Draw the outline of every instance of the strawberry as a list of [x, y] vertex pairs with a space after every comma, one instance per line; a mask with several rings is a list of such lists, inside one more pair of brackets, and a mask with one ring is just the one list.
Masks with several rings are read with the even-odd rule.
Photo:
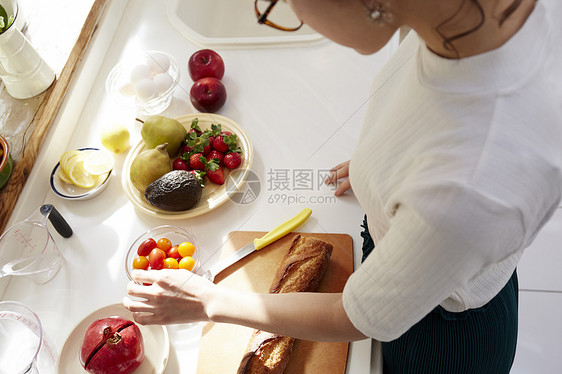
[[213, 141], [213, 149], [223, 153], [227, 151], [228, 149], [228, 144], [226, 144], [222, 135], [218, 135], [220, 136], [215, 137]]
[[189, 158], [189, 165], [192, 169], [199, 170], [204, 170], [205, 168], [205, 164], [206, 160], [204, 156], [200, 153], [193, 153]]
[[173, 163], [173, 170], [189, 170], [190, 168], [187, 162], [184, 160], [180, 158], [176, 158]]
[[193, 133], [198, 136], [202, 135], [201, 134], [201, 132], [193, 128], [189, 129], [187, 133], [189, 134]]
[[204, 187], [204, 182], [203, 177], [207, 174], [203, 171], [199, 170], [189, 170], [189, 172], [193, 174], [197, 179], [202, 187]]
[[212, 146], [215, 138], [215, 136], [209, 135], [208, 137], [209, 143], [211, 147], [211, 151], [212, 150]]
[[242, 159], [240, 154], [236, 152], [230, 152], [224, 156], [223, 161], [224, 166], [230, 169], [234, 169], [240, 166]]
[[224, 178], [224, 174], [223, 170], [219, 165], [216, 170], [207, 170], [207, 176], [211, 182], [215, 183], [216, 184], [223, 185], [225, 181]]
[[202, 152], [202, 153], [205, 157], [212, 149], [211, 143], [209, 142], [208, 144], [204, 146], [204, 148]]
[[211, 150], [205, 157], [210, 160], [213, 159], [219, 160], [216, 162], [219, 163], [223, 160], [224, 156], [223, 153], [220, 152], [216, 150]]
[[206, 174], [210, 181], [213, 183], [221, 185], [224, 184], [224, 174], [223, 170], [213, 158], [212, 160], [208, 161], [204, 160]]
[[216, 137], [213, 142], [213, 148], [218, 151], [224, 153], [228, 151], [233, 151], [238, 152], [239, 150], [237, 147], [237, 134], [232, 134], [228, 132], [224, 132], [224, 133]]
[[186, 153], [189, 153], [193, 151], [193, 146], [189, 146], [188, 144], [182, 144], [181, 148], [180, 149], [180, 156], [182, 156]]

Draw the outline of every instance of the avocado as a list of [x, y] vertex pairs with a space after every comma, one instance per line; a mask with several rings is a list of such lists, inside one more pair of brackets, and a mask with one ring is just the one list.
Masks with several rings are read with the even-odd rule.
[[201, 197], [202, 191], [202, 187], [196, 176], [189, 172], [184, 170], [175, 170], [165, 174], [161, 177], [150, 184], [145, 191], [145, 197], [150, 204], [161, 209], [171, 211], [181, 211], [190, 209], [197, 204]]

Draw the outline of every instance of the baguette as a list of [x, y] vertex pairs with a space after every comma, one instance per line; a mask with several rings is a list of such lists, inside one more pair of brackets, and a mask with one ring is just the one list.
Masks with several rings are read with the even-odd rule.
[[[310, 292], [315, 291], [328, 265], [333, 248], [331, 244], [317, 239], [297, 235], [291, 245], [288, 252], [284, 257], [270, 287], [269, 293]], [[295, 339], [290, 337], [282, 336], [259, 330], [254, 330], [244, 355], [239, 366], [237, 374], [282, 374], [289, 360]]]
[[260, 330], [254, 330], [245, 353], [242, 359], [237, 374], [283, 374], [293, 348], [294, 338], [273, 334]]

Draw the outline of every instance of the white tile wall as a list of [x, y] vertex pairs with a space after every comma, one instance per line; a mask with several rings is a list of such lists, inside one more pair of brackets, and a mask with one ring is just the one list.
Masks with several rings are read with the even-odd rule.
[[530, 247], [526, 249], [518, 267], [519, 285], [521, 290], [562, 291], [562, 209], [558, 209], [549, 222], [547, 222]]
[[545, 292], [521, 291], [519, 307], [519, 336], [515, 362], [510, 374], [562, 374], [562, 293], [556, 292]]

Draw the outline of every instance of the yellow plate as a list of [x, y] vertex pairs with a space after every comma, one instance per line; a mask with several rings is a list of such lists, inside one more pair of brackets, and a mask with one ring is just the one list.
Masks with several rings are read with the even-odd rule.
[[[223, 131], [228, 131], [237, 135], [238, 141], [238, 145], [241, 149], [242, 163], [231, 176], [236, 176], [223, 185], [216, 185], [208, 181], [202, 192], [201, 199], [195, 206], [188, 210], [182, 211], [168, 211], [157, 208], [148, 203], [144, 196], [133, 185], [130, 180], [130, 169], [132, 162], [137, 155], [146, 149], [145, 143], [142, 140], [131, 148], [124, 162], [122, 173], [122, 184], [126, 194], [129, 199], [138, 210], [154, 217], [173, 219], [180, 219], [198, 216], [218, 207], [229, 199], [229, 194], [238, 190], [244, 182], [253, 161], [253, 148], [247, 135], [243, 129], [234, 121], [226, 117], [214, 114], [202, 113], [197, 113], [180, 116], [176, 118], [186, 129], [190, 128], [193, 119], [198, 118], [201, 130], [210, 129], [212, 123], [221, 125]], [[229, 173], [228, 169], [224, 169], [225, 173], [225, 182], [229, 177]], [[228, 191], [226, 187], [228, 184]]]

